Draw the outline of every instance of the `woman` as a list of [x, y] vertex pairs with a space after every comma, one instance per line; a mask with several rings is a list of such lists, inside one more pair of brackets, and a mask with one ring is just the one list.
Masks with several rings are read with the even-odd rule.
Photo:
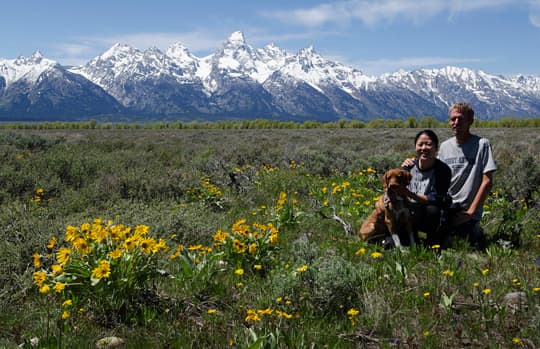
[[415, 142], [416, 158], [405, 160], [401, 168], [411, 172], [412, 179], [409, 185], [400, 194], [408, 199], [410, 211], [413, 223], [413, 228], [416, 232], [420, 230], [427, 234], [427, 245], [431, 246], [436, 244], [441, 245], [444, 243], [445, 237], [444, 229], [440, 229], [442, 216], [444, 206], [448, 204], [448, 193], [451, 177], [451, 170], [445, 163], [436, 158], [439, 142], [437, 135], [431, 130], [423, 130], [418, 133], [415, 138]]

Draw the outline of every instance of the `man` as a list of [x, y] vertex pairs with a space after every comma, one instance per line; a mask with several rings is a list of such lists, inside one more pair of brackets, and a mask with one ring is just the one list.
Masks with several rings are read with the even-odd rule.
[[452, 174], [449, 192], [453, 203], [449, 218], [454, 233], [469, 240], [472, 246], [478, 249], [483, 249], [485, 245], [484, 233], [479, 224], [483, 210], [483, 205], [491, 190], [493, 181], [493, 176], [496, 166], [489, 140], [470, 133], [470, 128], [474, 120], [474, 111], [468, 103], [456, 103], [449, 109], [449, 121], [454, 137], [443, 142], [440, 147], [438, 157], [450, 167]]

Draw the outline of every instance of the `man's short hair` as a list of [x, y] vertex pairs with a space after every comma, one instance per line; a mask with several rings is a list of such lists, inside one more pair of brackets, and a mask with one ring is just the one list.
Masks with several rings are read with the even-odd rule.
[[459, 102], [452, 105], [449, 110], [449, 113], [453, 110], [457, 111], [470, 120], [474, 119], [474, 111], [470, 105], [468, 103], [464, 102]]

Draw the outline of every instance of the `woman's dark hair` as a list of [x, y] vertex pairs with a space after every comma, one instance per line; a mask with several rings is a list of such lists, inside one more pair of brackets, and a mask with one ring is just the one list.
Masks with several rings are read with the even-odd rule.
[[429, 129], [427, 129], [419, 132], [416, 136], [414, 141], [415, 145], [418, 139], [421, 135], [425, 135], [429, 137], [432, 141], [438, 150], [439, 142], [438, 138], [435, 132]]

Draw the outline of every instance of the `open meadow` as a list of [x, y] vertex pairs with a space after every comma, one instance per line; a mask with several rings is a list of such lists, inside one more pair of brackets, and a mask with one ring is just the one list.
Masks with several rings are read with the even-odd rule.
[[[490, 138], [498, 166], [493, 193], [487, 200], [482, 224], [490, 242], [486, 251], [473, 251], [464, 241], [454, 240], [450, 249], [442, 250], [437, 246], [419, 246], [404, 250], [386, 250], [375, 244], [364, 244], [355, 233], [381, 193], [380, 175], [414, 153], [414, 136], [420, 129], [401, 128], [317, 129], [100, 129], [0, 130], [0, 348], [95, 348], [99, 339], [117, 336], [129, 348], [540, 348], [540, 128], [525, 128], [473, 128], [472, 132]], [[437, 128], [441, 141], [451, 136], [449, 128]]]

